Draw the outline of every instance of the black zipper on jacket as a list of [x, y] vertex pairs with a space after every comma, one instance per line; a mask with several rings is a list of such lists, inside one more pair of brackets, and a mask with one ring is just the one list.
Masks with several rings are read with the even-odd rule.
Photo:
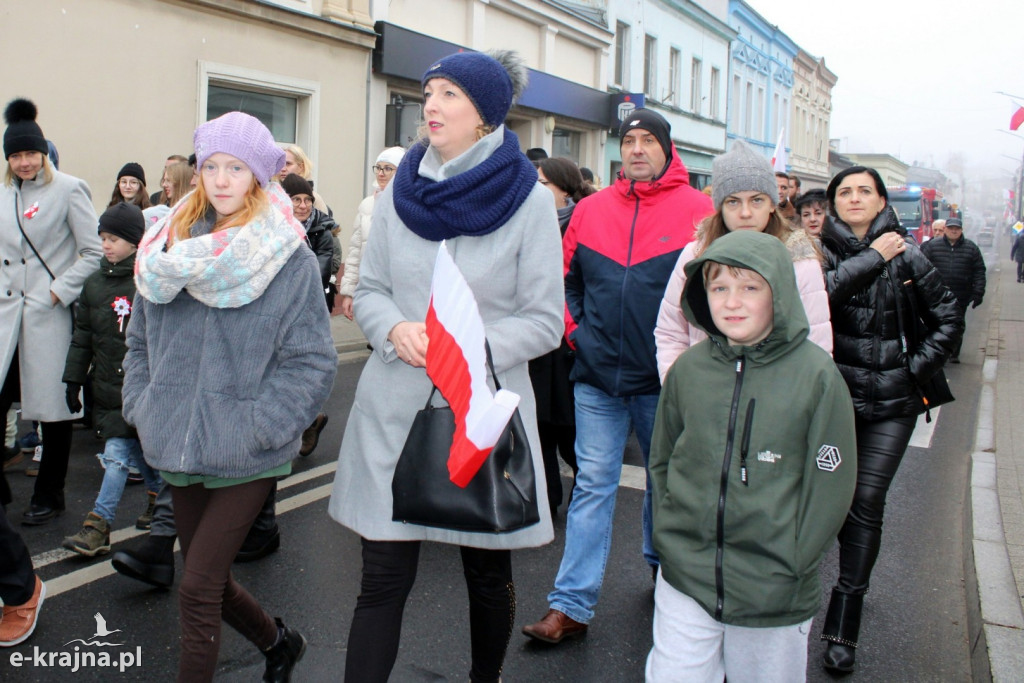
[[749, 450], [751, 434], [752, 423], [755, 405], [755, 399], [751, 398], [748, 405], [741, 444], [741, 481], [745, 486], [749, 486], [749, 482], [747, 466], [747, 458]]
[[623, 277], [620, 289], [620, 307], [619, 311], [620, 319], [618, 357], [619, 361], [616, 368], [616, 375], [614, 385], [617, 394], [619, 390], [621, 378], [622, 360], [625, 356], [623, 331], [625, 327], [624, 319], [626, 286], [631, 263], [632, 251], [635, 233], [635, 229], [640, 207], [640, 199], [634, 192], [635, 181], [631, 181], [629, 193], [635, 198], [635, 207], [631, 225], [626, 265], [623, 271]]
[[717, 596], [715, 614], [715, 619], [721, 622], [724, 606], [724, 585], [723, 566], [724, 544], [724, 526], [725, 508], [728, 480], [734, 443], [740, 396], [745, 365], [745, 356], [740, 356], [735, 365], [736, 376], [733, 396], [730, 409], [727, 433], [727, 439], [721, 474], [717, 516], [716, 558], [715, 563], [716, 592]]

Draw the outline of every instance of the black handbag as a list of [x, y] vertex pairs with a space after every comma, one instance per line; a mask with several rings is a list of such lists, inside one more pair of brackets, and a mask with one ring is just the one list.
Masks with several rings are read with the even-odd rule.
[[[448, 405], [433, 407], [431, 403], [437, 389], [434, 385], [423, 410], [418, 411], [395, 469], [392, 483], [393, 521], [470, 532], [506, 533], [532, 526], [540, 521], [536, 492], [536, 483], [531, 450], [518, 407], [493, 449], [465, 489], [450, 481], [447, 463], [455, 429], [454, 413]], [[501, 389], [488, 350], [488, 364], [496, 389]]]
[[[916, 345], [927, 333], [927, 328], [918, 311], [916, 301], [916, 292], [908, 292], [908, 299], [911, 319], [914, 326], [914, 337], [910, 338], [904, 328], [904, 314], [897, 268], [887, 268], [885, 272], [888, 276], [894, 289], [897, 314], [897, 321], [903, 346], [905, 351], [912, 345]], [[927, 422], [931, 422], [930, 409], [955, 401], [942, 368], [940, 368], [924, 383], [915, 383], [917, 390], [921, 397]], [[905, 353], [907, 360], [907, 365], [909, 373], [909, 353]]]

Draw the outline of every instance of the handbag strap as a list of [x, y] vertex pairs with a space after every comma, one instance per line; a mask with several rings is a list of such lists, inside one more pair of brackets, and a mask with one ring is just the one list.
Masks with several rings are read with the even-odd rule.
[[15, 215], [17, 224], [22, 236], [25, 240], [52, 280], [56, 279], [54, 275], [26, 233], [21, 222], [21, 216], [19, 202], [20, 193], [15, 191]]
[[[491, 350], [489, 344], [485, 338], [485, 348], [487, 364], [489, 370], [496, 389], [497, 390], [501, 390], [501, 385], [497, 377], [493, 362]], [[429, 409], [434, 396], [438, 389], [436, 385], [432, 383], [432, 389], [427, 399], [424, 409]]]

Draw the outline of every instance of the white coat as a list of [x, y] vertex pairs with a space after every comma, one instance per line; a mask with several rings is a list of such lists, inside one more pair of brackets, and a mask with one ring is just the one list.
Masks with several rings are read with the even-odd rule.
[[[55, 171], [49, 183], [41, 170], [35, 179], [0, 187], [0, 379], [5, 380], [14, 352], [18, 348], [22, 411], [23, 419], [48, 422], [69, 420], [81, 416], [69, 412], [65, 403], [65, 388], [61, 381], [72, 332], [71, 304], [77, 299], [87, 276], [98, 269], [102, 254], [97, 230], [98, 222], [88, 186], [80, 179]], [[51, 276], [22, 235], [15, 217], [20, 218], [22, 228], [55, 278]], [[60, 303], [53, 305], [50, 291], [58, 296]]]

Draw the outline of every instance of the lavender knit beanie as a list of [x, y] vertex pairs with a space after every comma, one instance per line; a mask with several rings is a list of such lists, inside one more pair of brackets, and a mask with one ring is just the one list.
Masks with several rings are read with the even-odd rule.
[[250, 169], [261, 186], [266, 186], [271, 177], [283, 168], [285, 161], [285, 152], [277, 146], [270, 131], [255, 117], [238, 111], [227, 113], [198, 127], [194, 134], [194, 146], [197, 165], [200, 169], [207, 159], [215, 153], [225, 153], [235, 157], [244, 162]]

